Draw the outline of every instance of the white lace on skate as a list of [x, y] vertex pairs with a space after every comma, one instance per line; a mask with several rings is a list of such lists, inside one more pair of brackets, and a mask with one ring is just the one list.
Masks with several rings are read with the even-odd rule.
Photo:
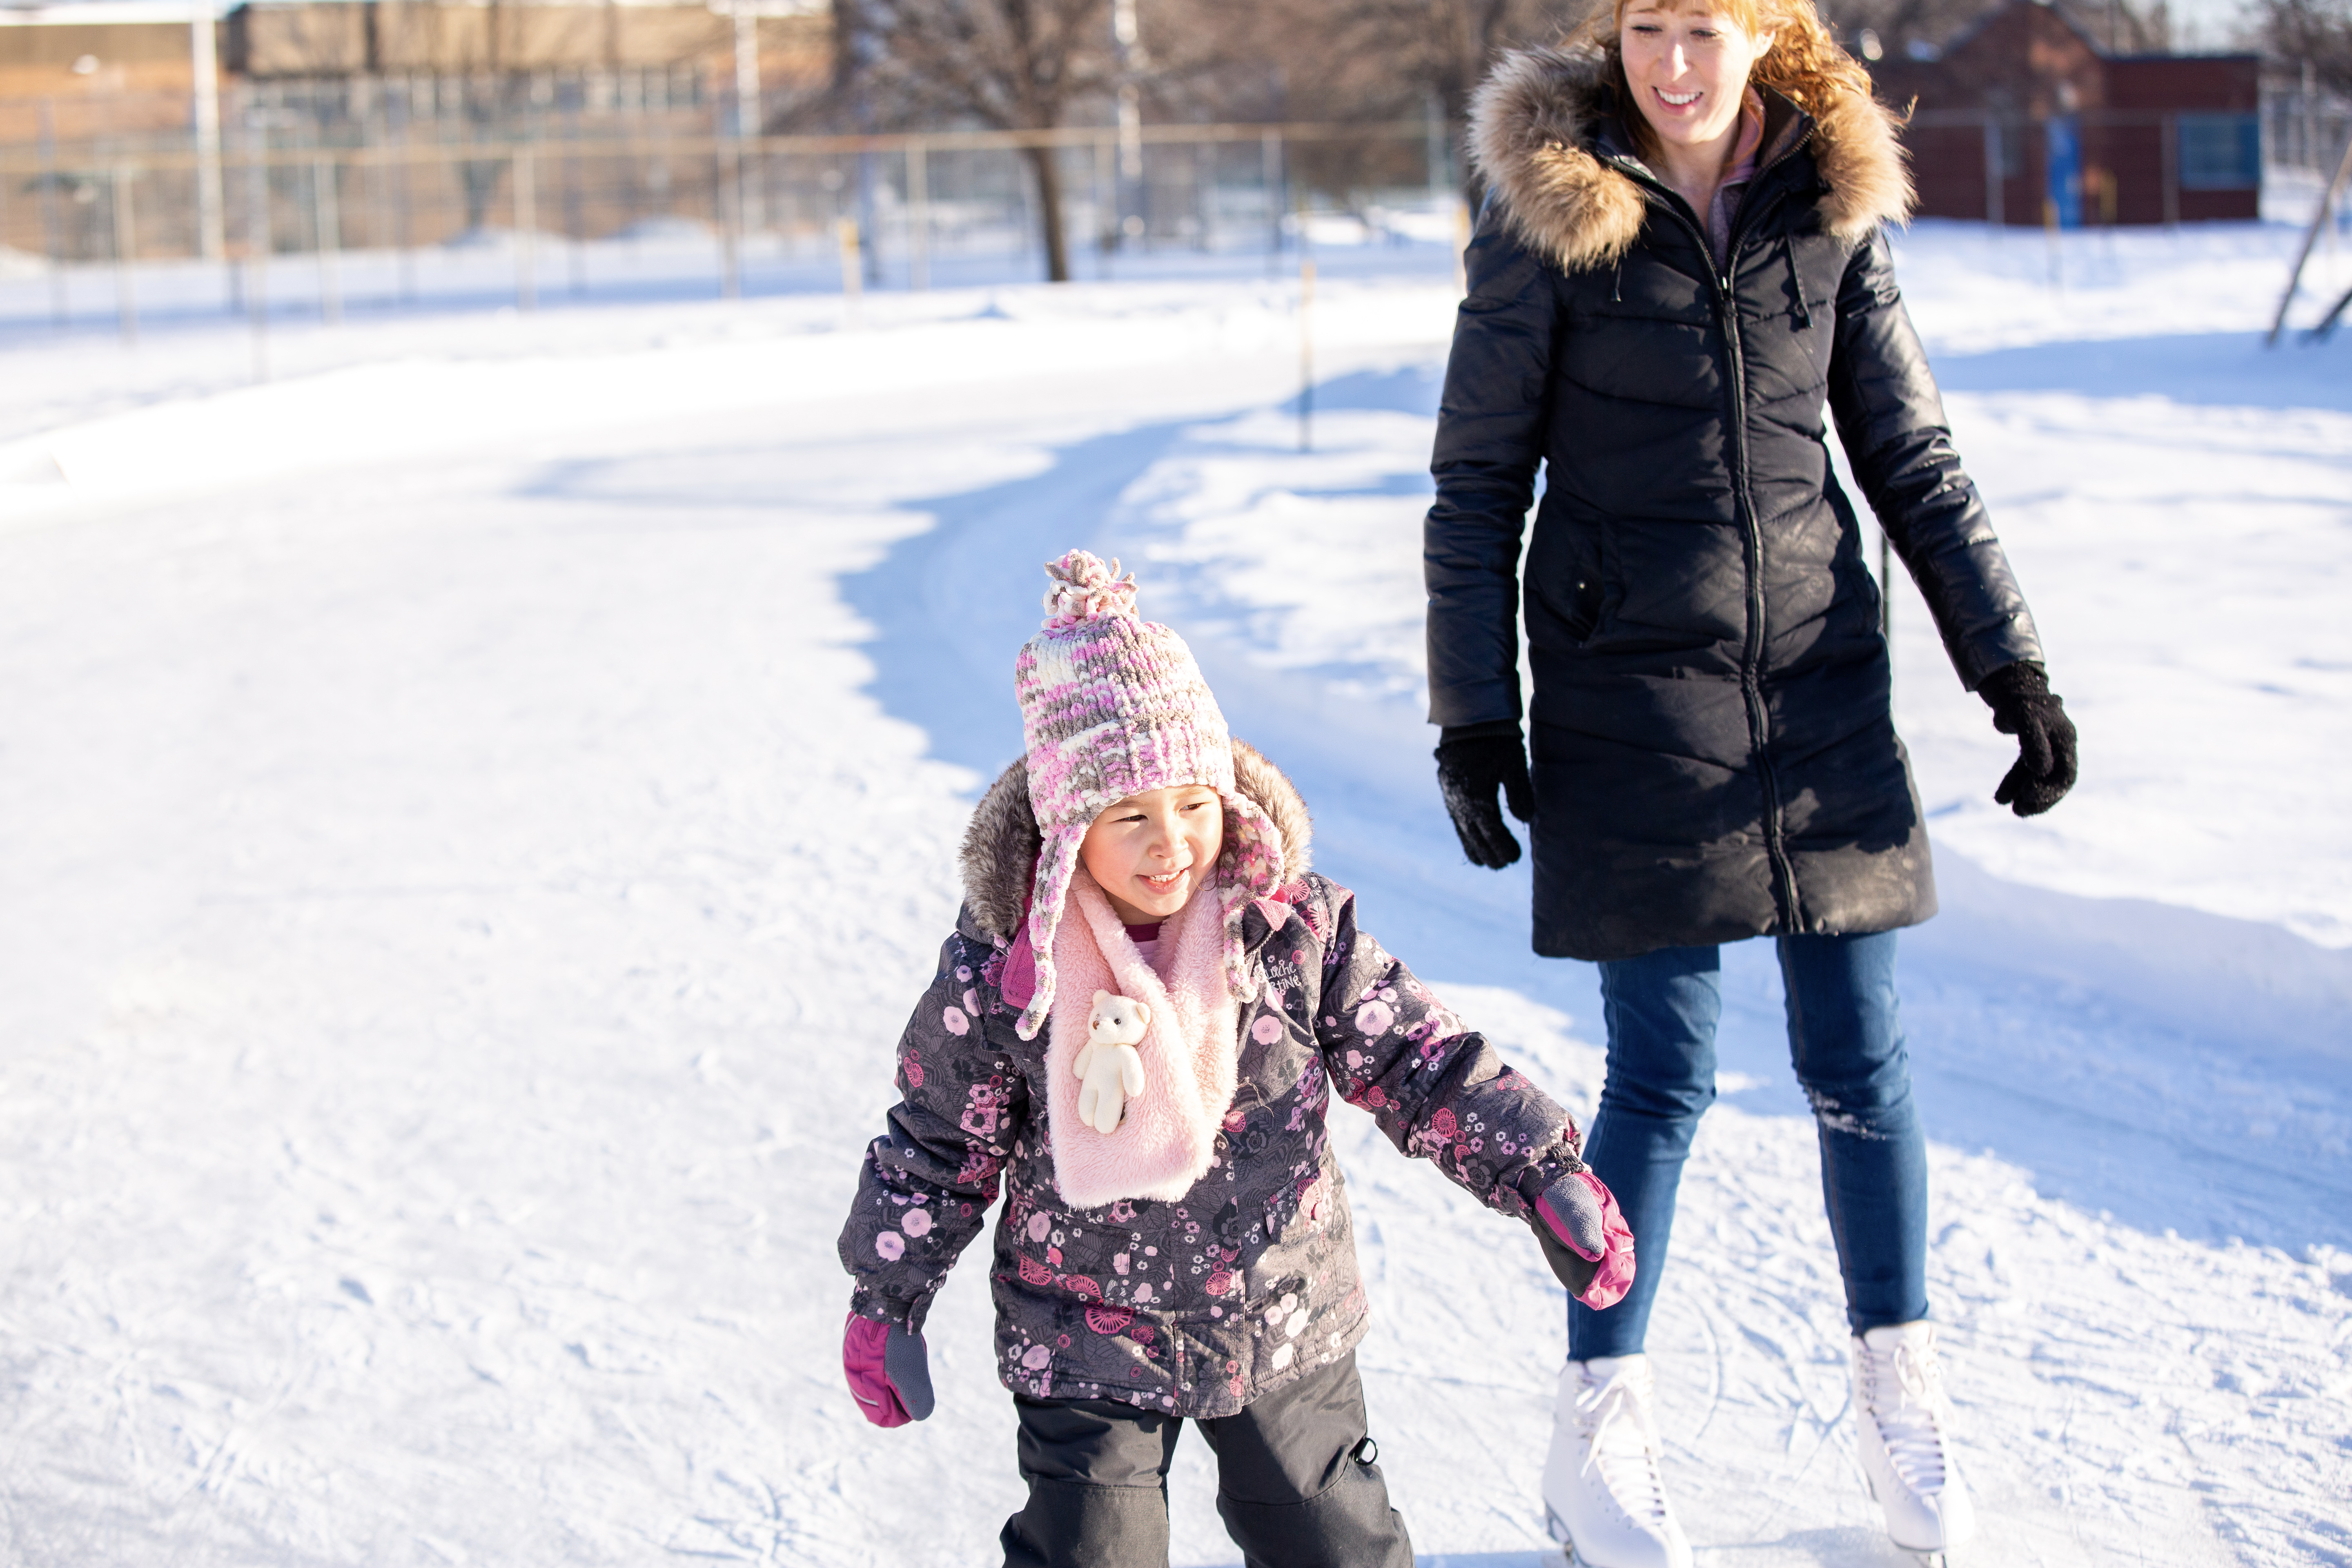
[[1946, 1403], [1931, 1341], [1923, 1345], [1906, 1339], [1888, 1352], [1877, 1351], [1863, 1342], [1859, 1354], [1863, 1363], [1862, 1392], [1866, 1413], [1875, 1421], [1887, 1458], [1902, 1484], [1916, 1497], [1929, 1497], [1943, 1491], [1946, 1473], [1946, 1441], [1941, 1417]]
[[1574, 1402], [1585, 1450], [1582, 1473], [1598, 1479], [1601, 1489], [1634, 1525], [1664, 1531], [1669, 1514], [1649, 1408], [1654, 1388], [1645, 1363], [1621, 1368], [1604, 1380], [1587, 1376]]
[[1943, 1387], [1933, 1326], [1924, 1321], [1874, 1328], [1854, 1341], [1854, 1398], [1859, 1426], [1856, 1454], [1866, 1486], [1884, 1511], [1889, 1535], [1896, 1545], [1919, 1555], [1924, 1563], [1941, 1563], [1945, 1551], [1971, 1540], [1976, 1529], [1975, 1509], [1952, 1446], [1953, 1410]]
[[1552, 1436], [1543, 1472], [1542, 1490], [1549, 1532], [1568, 1548], [1568, 1560], [1585, 1568], [1692, 1568], [1692, 1549], [1666, 1498], [1654, 1414], [1654, 1385], [1648, 1359], [1637, 1352], [1624, 1357], [1571, 1361], [1563, 1368], [1559, 1385]]

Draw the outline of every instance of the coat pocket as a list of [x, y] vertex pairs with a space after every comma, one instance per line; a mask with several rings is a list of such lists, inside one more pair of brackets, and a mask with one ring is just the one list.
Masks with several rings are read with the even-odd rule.
[[1609, 554], [1601, 524], [1577, 522], [1566, 525], [1562, 549], [1544, 552], [1548, 558], [1539, 563], [1531, 559], [1527, 575], [1529, 595], [1538, 600], [1570, 644], [1580, 647], [1598, 632], [1606, 611]]
[[1307, 1176], [1284, 1184], [1265, 1205], [1265, 1224], [1268, 1241], [1298, 1240], [1320, 1234], [1328, 1226], [1332, 1204], [1333, 1187], [1327, 1176], [1319, 1170]]

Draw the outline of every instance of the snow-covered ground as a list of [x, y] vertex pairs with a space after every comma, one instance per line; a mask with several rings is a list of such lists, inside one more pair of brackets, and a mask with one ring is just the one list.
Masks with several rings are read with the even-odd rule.
[[[1318, 862], [1359, 890], [1370, 926], [1582, 1113], [1601, 1070], [1591, 971], [1525, 955], [1526, 877], [1466, 868], [1435, 803], [1419, 701], [1417, 527], [1451, 297], [1449, 260], [1409, 250], [1373, 258], [1318, 290], [1313, 450], [1300, 452], [1295, 285], [1259, 275], [867, 296], [855, 318], [824, 296], [380, 317], [273, 333], [265, 386], [242, 330], [191, 321], [122, 350], [96, 331], [15, 333], [0, 356], [0, 1556], [32, 1563], [640, 1563], [687, 1556], [827, 1565], [982, 1563], [1019, 1491], [978, 1266], [954, 1279], [932, 1321], [941, 1411], [922, 1427], [868, 1429], [839, 1384], [836, 1232], [859, 1152], [890, 1098], [888, 1054], [955, 904], [950, 852], [976, 786], [1018, 748], [1008, 666], [1034, 618], [1038, 562], [1074, 543], [1124, 556], [1201, 654], [1235, 724], [1292, 770], [1318, 816]], [[2294, 235], [2280, 226], [2067, 238], [2055, 268], [2042, 237], [1924, 224], [1902, 247], [1912, 301], [2084, 736], [2084, 783], [2052, 816], [2021, 825], [1989, 803], [2007, 745], [1948, 675], [1916, 595], [1897, 600], [1898, 710], [1935, 825], [1946, 913], [1906, 940], [1906, 1005], [1936, 1175], [1935, 1286], [1988, 1536], [1956, 1564], [2352, 1564], [2352, 839], [2336, 779], [2352, 747], [2352, 348], [2258, 345]], [[1656, 1325], [1670, 1472], [1706, 1564], [1893, 1564], [1853, 1465], [1840, 1310], [1808, 1118], [1787, 1074], [1768, 952], [1730, 950], [1722, 1103], [1704, 1130]], [[1560, 1301], [1526, 1237], [1342, 1119], [1377, 1326], [1361, 1356], [1385, 1468], [1426, 1563], [1531, 1565]], [[1175, 1482], [1177, 1562], [1229, 1564], [1203, 1447], [1187, 1444]]]

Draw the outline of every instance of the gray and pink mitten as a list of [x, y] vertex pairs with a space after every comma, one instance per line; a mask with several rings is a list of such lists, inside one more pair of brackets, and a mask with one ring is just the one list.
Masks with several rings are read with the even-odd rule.
[[1612, 1193], [1590, 1170], [1580, 1166], [1546, 1187], [1536, 1198], [1529, 1218], [1553, 1272], [1575, 1300], [1592, 1309], [1605, 1309], [1623, 1299], [1635, 1277], [1634, 1239]]
[[936, 1405], [929, 1372], [926, 1346], [920, 1335], [903, 1328], [852, 1313], [845, 1329], [844, 1364], [849, 1386], [867, 1421], [889, 1428], [928, 1418]]

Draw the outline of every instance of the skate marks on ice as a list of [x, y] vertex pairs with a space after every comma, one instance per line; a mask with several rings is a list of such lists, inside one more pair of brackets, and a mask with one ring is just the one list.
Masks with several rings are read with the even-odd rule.
[[[0, 730], [0, 937], [28, 956], [0, 1002], [10, 1054], [0, 1107], [9, 1244], [0, 1282], [0, 1359], [15, 1392], [0, 1422], [10, 1477], [0, 1549], [10, 1561], [155, 1563], [639, 1563], [677, 1553], [789, 1563], [949, 1562], [1008, 1510], [1010, 1420], [992, 1372], [982, 1280], [949, 1292], [938, 1346], [945, 1415], [929, 1433], [868, 1435], [838, 1384], [841, 1282], [832, 1240], [857, 1152], [890, 1097], [889, 1050], [950, 918], [964, 771], [924, 757], [922, 737], [857, 694], [873, 672], [834, 585], [924, 522], [876, 493], [1004, 470], [992, 436], [880, 454], [827, 429], [795, 447], [750, 421], [698, 428], [677, 458], [614, 452], [344, 476], [331, 505], [293, 485], [8, 538]], [[913, 1475], [942, 1478], [931, 1527], [877, 1542]]]
[[1961, 1146], [1995, 1147], [2032, 1167], [2035, 1187], [2149, 1234], [2269, 1247], [2304, 1258], [2313, 1247], [2352, 1249], [2352, 950], [2323, 948], [2279, 928], [2140, 900], [2084, 899], [2004, 883], [1955, 853], [1938, 857], [1945, 914], [1904, 939], [1905, 1005], [1915, 1070], [1938, 1125]]
[[[1937, 1218], [1929, 1274], [1958, 1415], [1958, 1450], [1987, 1521], [1980, 1541], [1949, 1554], [1952, 1568], [2022, 1564], [2305, 1564], [2336, 1560], [2345, 1431], [2336, 1384], [2352, 1328], [2352, 1273], [2298, 1264], [2265, 1248], [2195, 1247], [2144, 1234], [2035, 1194], [2024, 1169], [1937, 1144], [1930, 1152]], [[1702, 1563], [1895, 1565], [1913, 1561], [1887, 1542], [1854, 1459], [1844, 1319], [1810, 1121], [1721, 1106], [1705, 1122], [1684, 1188], [1672, 1263], [1653, 1327], [1667, 1479]], [[1424, 1548], [1535, 1544], [1536, 1475], [1549, 1435], [1559, 1333], [1559, 1293], [1517, 1234], [1428, 1172], [1401, 1163], [1375, 1132], [1339, 1129], [1377, 1310], [1361, 1358], [1391, 1484]], [[1503, 990], [1441, 981], [1440, 994], [1586, 1116], [1601, 1076], [1601, 1054], [1565, 1016]]]

